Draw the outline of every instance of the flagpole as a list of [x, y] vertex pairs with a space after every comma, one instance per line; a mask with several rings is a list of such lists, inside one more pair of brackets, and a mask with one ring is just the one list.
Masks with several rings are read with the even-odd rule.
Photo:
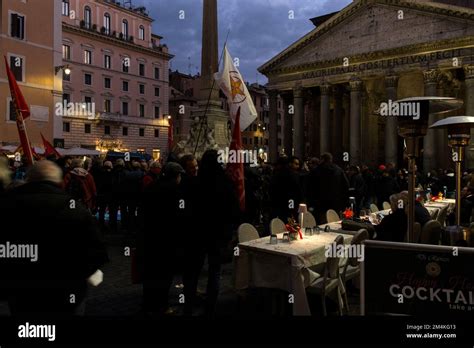
[[[31, 147], [28, 140], [28, 137], [25, 124], [24, 119], [20, 110], [18, 110], [14, 105], [15, 109], [16, 117], [16, 122], [19, 134], [20, 139], [20, 143], [24, 146], [22, 146], [24, 155], [25, 155], [28, 166], [30, 166], [34, 164], [33, 153], [32, 155]], [[26, 144], [28, 146], [25, 146], [25, 142]]]
[[[205, 121], [206, 121], [207, 113], [209, 107], [210, 101], [215, 84], [215, 78], [213, 74], [212, 77], [213, 80], [206, 105], [205, 111], [200, 123], [200, 126], [197, 138], [196, 143], [193, 154], [194, 155], [196, 154], [197, 148], [199, 144], [199, 141]], [[218, 66], [219, 70], [222, 59], [224, 55], [225, 49], [228, 39], [230, 32], [230, 28], [227, 33], [223, 48], [219, 59]]]

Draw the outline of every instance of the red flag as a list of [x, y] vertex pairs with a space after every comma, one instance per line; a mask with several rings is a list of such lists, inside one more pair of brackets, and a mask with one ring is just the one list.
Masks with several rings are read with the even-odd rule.
[[171, 118], [168, 118], [168, 125], [169, 123], [168, 130], [168, 153], [171, 153], [172, 151], [172, 147], [174, 139], [173, 138], [173, 123]]
[[[228, 163], [226, 169], [227, 174], [233, 182], [239, 200], [241, 212], [245, 210], [245, 197], [244, 174], [244, 168], [243, 163]], [[230, 146], [230, 151], [237, 151], [242, 150], [242, 143], [240, 125], [240, 106], [235, 117], [235, 124], [234, 124], [232, 140]], [[235, 156], [238, 158], [241, 156]]]
[[58, 158], [62, 157], [59, 153], [45, 138], [42, 134], [43, 133], [40, 133], [45, 151], [44, 153], [44, 157], [48, 157], [52, 155], [55, 155], [57, 159]]
[[15, 108], [16, 114], [16, 121], [20, 140], [28, 165], [33, 165], [33, 155], [30, 147], [24, 119], [30, 116], [30, 111], [28, 106], [24, 98], [13, 74], [8, 64], [6, 56], [4, 56], [7, 75], [8, 77], [11, 95], [13, 103]]

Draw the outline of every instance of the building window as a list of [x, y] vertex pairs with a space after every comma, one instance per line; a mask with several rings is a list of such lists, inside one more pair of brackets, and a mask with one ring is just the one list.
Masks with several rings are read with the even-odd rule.
[[104, 134], [106, 135], [110, 135], [110, 126], [106, 125], [105, 127], [104, 125]]
[[122, 22], [122, 31], [123, 37], [124, 39], [128, 39], [129, 32], [128, 29], [128, 24], [127, 20], [124, 19]]
[[109, 14], [107, 13], [105, 14], [104, 15], [104, 27], [105, 31], [104, 32], [106, 35], [110, 35], [111, 23], [111, 18]]
[[92, 85], [92, 76], [91, 74], [87, 74], [87, 72], [84, 76], [84, 81], [85, 85]]
[[90, 29], [91, 27], [91, 11], [90, 7], [86, 6], [84, 10], [84, 16], [85, 28]]
[[128, 136], [128, 127], [123, 127], [122, 130], [122, 135], [124, 136]]
[[155, 129], [154, 132], [154, 136], [155, 138], [159, 138], [160, 131], [158, 130], [160, 129]]
[[11, 13], [11, 28], [10, 33], [11, 37], [14, 37], [22, 40], [24, 39], [25, 29], [25, 17], [15, 13]]
[[71, 102], [71, 98], [70, 94], [64, 93], [63, 96], [63, 104], [65, 101], [67, 105], [69, 103]]
[[155, 97], [159, 97], [160, 95], [160, 88], [156, 87], [155, 88]]
[[145, 76], [145, 65], [142, 63], [140, 63], [139, 66], [139, 75], [141, 76]]
[[143, 128], [139, 128], [139, 135], [140, 137], [144, 137], [145, 133], [145, 129]]
[[128, 102], [122, 102], [122, 114], [126, 116], [128, 115], [129, 111], [128, 112], [129, 106]]
[[145, 105], [141, 104], [139, 104], [139, 117], [145, 117]]
[[88, 65], [92, 64], [92, 51], [88, 50], [85, 50], [84, 53], [84, 64], [90, 64]]
[[128, 81], [123, 81], [122, 84], [122, 90], [126, 92], [130, 91], [129, 90], [129, 85]]
[[63, 59], [66, 60], [70, 60], [71, 58], [71, 47], [68, 45], [64, 45], [63, 43], [62, 47]]
[[24, 64], [23, 58], [16, 56], [11, 55], [13, 56], [10, 56], [10, 67], [16, 80], [19, 81], [24, 82], [23, 72], [23, 68]]
[[111, 56], [109, 55], [104, 55], [104, 68], [107, 69], [111, 69]]
[[85, 124], [84, 127], [84, 131], [86, 134], [90, 134], [91, 132], [91, 124]]
[[154, 70], [154, 78], [156, 79], [160, 79], [160, 69], [157, 67], [155, 67]]
[[145, 85], [143, 84], [139, 84], [139, 93], [141, 94], [145, 94]]
[[155, 119], [156, 119], [160, 118], [160, 108], [159, 106], [155, 106], [154, 109], [154, 115]]
[[63, 132], [69, 133], [70, 131], [70, 123], [68, 122], [63, 122]]
[[69, 16], [70, 12], [70, 5], [69, 0], [62, 0], [62, 15], [65, 16]]
[[15, 107], [13, 102], [9, 97], [8, 108], [9, 106], [8, 115], [8, 121], [12, 121], [15, 122], [16, 120], [16, 114]]
[[125, 57], [123, 58], [122, 67], [122, 71], [126, 73], [130, 72], [129, 71], [130, 59], [129, 57]]
[[141, 40], [145, 40], [145, 29], [143, 25], [140, 25], [139, 30], [139, 39]]
[[111, 100], [107, 99], [105, 99], [104, 102], [104, 112], [107, 113], [111, 113]]
[[107, 77], [105, 77], [104, 80], [104, 88], [109, 89], [111, 88], [111, 79]]

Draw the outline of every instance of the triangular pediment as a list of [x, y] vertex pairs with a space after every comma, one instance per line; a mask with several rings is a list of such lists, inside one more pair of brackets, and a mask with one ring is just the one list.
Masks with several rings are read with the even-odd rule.
[[474, 10], [466, 8], [408, 0], [395, 1], [391, 0], [361, 0], [355, 1], [340, 12], [293, 44], [259, 68], [259, 71], [265, 74], [277, 70], [313, 63], [324, 62], [340, 58], [342, 64], [345, 57], [359, 56], [370, 53], [397, 49], [398, 48], [438, 41], [458, 39], [474, 36]]

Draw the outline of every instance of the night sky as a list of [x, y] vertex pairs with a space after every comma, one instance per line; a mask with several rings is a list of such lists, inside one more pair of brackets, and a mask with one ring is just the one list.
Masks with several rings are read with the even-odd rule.
[[[263, 85], [267, 82], [266, 78], [257, 72], [257, 68], [314, 28], [310, 18], [340, 10], [349, 4], [352, 0], [218, 0], [219, 30], [219, 49], [221, 50], [229, 28], [228, 48], [231, 55], [240, 59], [240, 70], [245, 80], [252, 83], [257, 81]], [[155, 21], [153, 25], [153, 32], [164, 37], [162, 42], [167, 44], [171, 53], [175, 55], [171, 62], [172, 69], [187, 73], [195, 74], [200, 71], [201, 32], [202, 18], [202, 0], [133, 0], [133, 6], [146, 6], [150, 15]], [[179, 19], [180, 10], [184, 10], [185, 19]], [[289, 19], [289, 11], [294, 11], [294, 19]]]

